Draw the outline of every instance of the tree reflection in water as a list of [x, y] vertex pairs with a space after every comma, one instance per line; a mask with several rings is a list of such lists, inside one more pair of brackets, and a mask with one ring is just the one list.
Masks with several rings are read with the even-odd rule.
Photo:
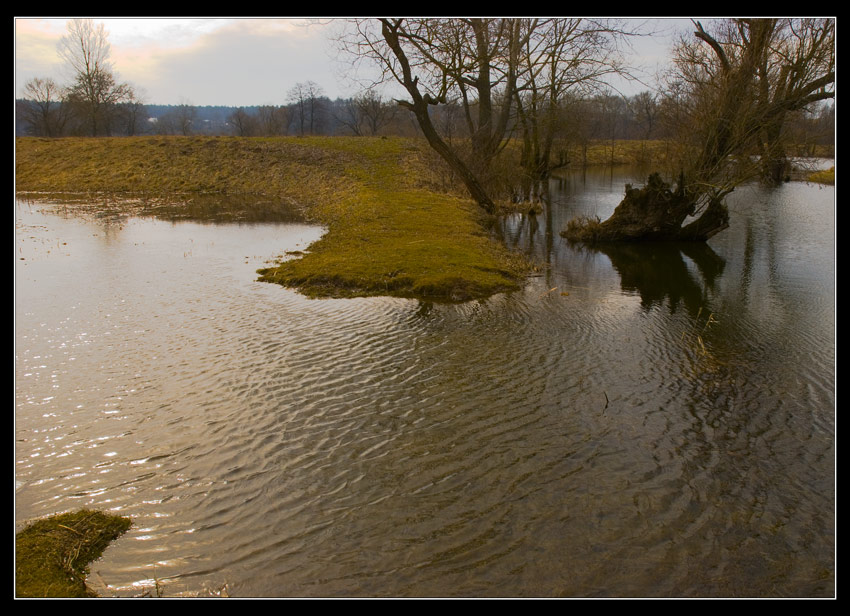
[[[636, 292], [640, 295], [642, 306], [648, 309], [655, 305], [661, 305], [668, 297], [671, 312], [675, 312], [681, 302], [692, 316], [696, 316], [705, 305], [706, 291], [712, 289], [725, 268], [725, 260], [714, 252], [710, 246], [703, 242], [648, 242], [635, 243], [599, 244], [585, 249], [603, 253], [609, 258], [614, 268], [620, 276], [622, 290], [631, 293]], [[694, 264], [696, 271], [686, 263], [686, 259]]]

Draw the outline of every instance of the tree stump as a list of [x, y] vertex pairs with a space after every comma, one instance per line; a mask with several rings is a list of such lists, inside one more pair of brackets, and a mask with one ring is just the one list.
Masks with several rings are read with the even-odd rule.
[[710, 198], [708, 204], [696, 219], [684, 226], [687, 217], [696, 215], [699, 199], [702, 195], [686, 189], [682, 178], [675, 189], [661, 179], [659, 173], [653, 173], [648, 178], [647, 184], [641, 188], [633, 188], [630, 184], [626, 185], [624, 197], [609, 219], [602, 221], [598, 219], [580, 218], [571, 221], [561, 235], [571, 241], [590, 243], [640, 241], [705, 241], [718, 232], [728, 227], [728, 211], [721, 198]]

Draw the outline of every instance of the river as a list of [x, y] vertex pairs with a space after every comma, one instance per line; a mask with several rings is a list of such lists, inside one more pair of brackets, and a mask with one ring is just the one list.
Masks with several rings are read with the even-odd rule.
[[544, 264], [523, 290], [463, 304], [436, 304], [397, 298], [311, 300], [280, 286], [256, 282], [256, 270], [285, 251], [304, 250], [323, 229], [295, 222], [212, 224], [111, 216], [76, 216], [39, 203], [16, 201], [15, 267], [15, 521], [86, 506], [132, 516], [135, 526], [91, 566], [90, 585], [104, 596], [375, 597], [830, 597], [835, 595], [835, 188], [794, 182], [772, 189], [744, 186], [730, 196], [731, 227], [700, 246], [643, 245], [596, 250], [570, 245], [557, 234], [575, 214], [609, 216], [634, 172], [626, 168], [565, 175], [550, 182], [552, 204], [540, 216], [512, 216], [501, 225], [503, 240]]

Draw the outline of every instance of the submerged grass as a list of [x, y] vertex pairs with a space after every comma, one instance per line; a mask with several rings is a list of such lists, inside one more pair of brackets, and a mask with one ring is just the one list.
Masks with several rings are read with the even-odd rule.
[[422, 164], [424, 144], [416, 140], [347, 137], [268, 138], [202, 137], [86, 138], [52, 139], [18, 138], [16, 152], [16, 191], [28, 193], [76, 193], [88, 198], [107, 196], [139, 205], [136, 210], [148, 213], [189, 211], [198, 198], [265, 203], [271, 209], [283, 203], [298, 208], [308, 218], [327, 226], [327, 233], [300, 258], [281, 261], [259, 271], [261, 280], [297, 288], [310, 297], [341, 297], [385, 295], [452, 301], [472, 299], [519, 287], [529, 263], [489, 235], [479, 208], [472, 201], [428, 189], [427, 167]]
[[131, 527], [131, 519], [86, 509], [37, 520], [16, 534], [16, 573], [15, 582], [16, 596], [20, 598], [41, 597], [63, 597], [79, 598], [97, 596], [86, 585], [85, 580], [90, 563], [100, 557], [110, 542], [119, 537]]

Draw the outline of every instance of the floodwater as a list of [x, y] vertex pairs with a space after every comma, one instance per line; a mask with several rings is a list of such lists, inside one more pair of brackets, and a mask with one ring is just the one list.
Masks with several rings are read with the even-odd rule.
[[550, 182], [552, 205], [537, 217], [514, 216], [502, 226], [504, 241], [533, 255], [544, 265], [523, 290], [473, 302], [446, 305], [391, 298], [309, 300], [290, 290], [256, 281], [255, 270], [287, 250], [303, 250], [323, 229], [298, 223], [209, 224], [107, 216], [79, 217], [26, 202], [16, 202], [15, 281], [15, 434], [16, 522], [86, 506], [132, 516], [135, 526], [91, 566], [90, 585], [104, 596], [383, 597], [832, 597], [835, 593], [835, 188], [800, 183], [739, 189], [730, 199], [731, 227], [701, 246], [642, 245], [594, 250], [570, 245], [557, 234], [575, 214], [608, 216], [622, 195], [630, 170], [564, 175]]

